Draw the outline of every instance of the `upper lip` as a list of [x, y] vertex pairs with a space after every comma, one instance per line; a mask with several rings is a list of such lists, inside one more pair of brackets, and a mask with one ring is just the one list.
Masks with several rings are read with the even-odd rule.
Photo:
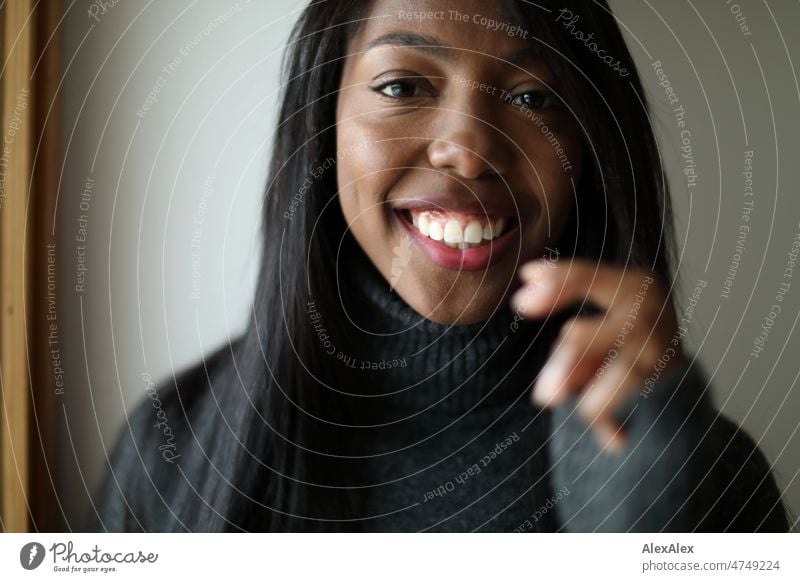
[[443, 194], [419, 196], [412, 198], [395, 200], [392, 205], [395, 210], [407, 210], [419, 208], [432, 208], [469, 214], [514, 217], [521, 213], [514, 207], [513, 203], [496, 198], [483, 199], [473, 194], [441, 193]]

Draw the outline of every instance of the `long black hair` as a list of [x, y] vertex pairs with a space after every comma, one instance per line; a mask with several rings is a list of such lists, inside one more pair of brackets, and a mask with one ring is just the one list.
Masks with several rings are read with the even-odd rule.
[[[196, 484], [196, 494], [203, 499], [198, 509], [181, 517], [191, 531], [309, 531], [358, 529], [354, 516], [359, 489], [351, 489], [346, 454], [354, 437], [340, 426], [354, 423], [358, 413], [353, 399], [327, 388], [358, 380], [325, 363], [324, 348], [307, 316], [310, 301], [325, 318], [327, 333], [337, 338], [346, 333], [335, 287], [338, 244], [347, 230], [337, 203], [336, 171], [312, 177], [311, 171], [336, 157], [335, 111], [346, 46], [367, 14], [370, 2], [353, 0], [314, 0], [296, 22], [285, 57], [283, 94], [264, 202], [263, 230], [264, 252], [250, 325], [245, 335], [229, 346], [222, 372], [208, 371], [218, 413], [201, 420], [195, 430], [205, 457], [198, 468], [206, 476]], [[558, 78], [563, 98], [583, 128], [587, 154], [572, 217], [559, 245], [575, 255], [656, 272], [669, 287], [672, 232], [668, 193], [642, 88], [632, 60], [616, 22], [604, 0], [585, 0], [531, 3], [504, 1], [510, 18], [532, 33], [529, 39]], [[557, 15], [564, 6], [580, 18], [577, 28], [594, 34], [594, 42], [620, 62], [609, 65]]]

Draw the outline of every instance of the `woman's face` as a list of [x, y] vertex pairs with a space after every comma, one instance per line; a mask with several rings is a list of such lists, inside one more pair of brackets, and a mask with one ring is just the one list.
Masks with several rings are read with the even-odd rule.
[[535, 32], [515, 28], [495, 3], [466, 0], [423, 0], [403, 2], [376, 0], [359, 33], [350, 40], [342, 78], [337, 110], [337, 177], [342, 211], [355, 239], [395, 291], [417, 312], [438, 323], [465, 324], [486, 320], [515, 287], [517, 266], [543, 255], [558, 239], [574, 205], [573, 181], [577, 185], [582, 165], [583, 146], [576, 120], [554, 95], [559, 95], [558, 79], [529, 51]]

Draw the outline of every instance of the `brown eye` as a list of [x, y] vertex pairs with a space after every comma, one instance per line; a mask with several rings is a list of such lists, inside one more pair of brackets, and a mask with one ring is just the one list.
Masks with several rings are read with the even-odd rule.
[[541, 109], [553, 107], [559, 105], [560, 101], [553, 93], [538, 91], [528, 91], [516, 95], [512, 95], [507, 98], [508, 103], [516, 107], [532, 109]]
[[416, 96], [417, 92], [417, 87], [411, 83], [399, 81], [396, 81], [386, 85], [379, 91], [383, 94], [395, 98], [407, 98]]
[[411, 77], [388, 80], [372, 88], [372, 90], [383, 96], [393, 99], [406, 99], [419, 97], [432, 91], [425, 86], [426, 81], [423, 78]]

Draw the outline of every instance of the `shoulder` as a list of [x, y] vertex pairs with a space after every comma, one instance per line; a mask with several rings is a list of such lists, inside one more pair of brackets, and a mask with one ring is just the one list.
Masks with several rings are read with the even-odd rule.
[[95, 494], [95, 509], [88, 519], [88, 529], [95, 531], [188, 531], [181, 517], [182, 507], [186, 506], [186, 492], [194, 490], [209, 465], [204, 461], [204, 442], [208, 442], [208, 433], [215, 429], [209, 423], [214, 401], [211, 386], [227, 372], [232, 346], [228, 344], [193, 366], [147, 390], [144, 398], [129, 414], [118, 432], [106, 463], [102, 480]]
[[757, 532], [790, 532], [791, 521], [782, 500], [782, 496], [774, 475], [773, 467], [762, 450], [747, 431], [729, 418], [719, 413], [712, 424], [709, 433], [710, 458], [708, 464], [709, 493], [715, 496], [708, 505], [705, 518], [698, 528], [702, 531]]

